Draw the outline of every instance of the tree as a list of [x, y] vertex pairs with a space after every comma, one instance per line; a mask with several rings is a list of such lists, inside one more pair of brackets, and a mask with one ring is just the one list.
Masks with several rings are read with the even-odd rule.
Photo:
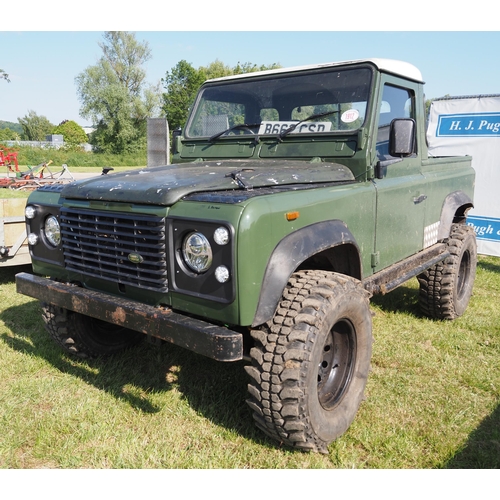
[[80, 125], [78, 125], [75, 121], [69, 120], [65, 120], [53, 129], [52, 134], [58, 134], [63, 135], [65, 144], [66, 144], [72, 147], [75, 146], [79, 146], [89, 141], [86, 134]]
[[18, 118], [18, 120], [23, 129], [22, 139], [30, 141], [45, 141], [47, 135], [52, 134], [54, 126], [45, 116], [39, 116], [33, 110], [29, 110], [27, 115], [22, 118]]
[[185, 123], [189, 109], [195, 99], [199, 86], [207, 79], [205, 73], [200, 69], [196, 69], [189, 63], [182, 59], [170, 72], [167, 72], [165, 78], [161, 80], [167, 92], [163, 94], [163, 109], [168, 121], [170, 130], [182, 127]]
[[104, 53], [95, 66], [90, 66], [75, 78], [78, 96], [82, 104], [80, 111], [82, 117], [92, 120], [96, 130], [91, 137], [91, 142], [99, 151], [115, 153], [119, 153], [135, 151], [146, 144], [147, 117], [155, 116], [159, 110], [161, 98], [160, 85], [148, 86], [145, 80], [146, 74], [142, 65], [152, 57], [147, 42], [139, 43], [132, 32], [104, 32], [104, 42], [98, 44]]
[[22, 134], [23, 130], [21, 125], [17, 122], [12, 122], [0, 120], [0, 130], [3, 129], [7, 128], [15, 132], [20, 136]]
[[0, 141], [20, 140], [20, 137], [18, 133], [8, 128], [3, 128], [1, 129], [0, 130]]
[[170, 72], [167, 72], [165, 77], [162, 82], [166, 91], [163, 95], [163, 110], [169, 123], [170, 131], [185, 125], [190, 108], [193, 103], [199, 88], [204, 81], [208, 79], [217, 78], [239, 74], [271, 69], [276, 69], [281, 67], [277, 62], [270, 65], [258, 65], [250, 63], [238, 64], [233, 67], [228, 66], [224, 64], [219, 60], [215, 60], [207, 66], [196, 69], [189, 63], [182, 59]]
[[4, 79], [8, 82], [10, 82], [9, 77], [9, 75], [2, 69], [0, 69], [0, 79]]

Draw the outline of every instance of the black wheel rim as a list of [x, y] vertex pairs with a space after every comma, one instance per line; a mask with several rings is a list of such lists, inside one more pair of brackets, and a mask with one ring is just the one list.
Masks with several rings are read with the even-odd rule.
[[356, 341], [355, 330], [350, 321], [344, 319], [336, 323], [331, 330], [328, 335], [323, 346], [322, 353], [318, 368], [318, 384], [317, 388], [319, 401], [323, 408], [327, 410], [333, 409], [340, 401], [345, 393], [350, 382], [354, 371], [356, 356]]
[[470, 255], [467, 250], [463, 255], [459, 266], [457, 280], [457, 295], [458, 299], [462, 298], [465, 292], [467, 282], [469, 278], [470, 266]]

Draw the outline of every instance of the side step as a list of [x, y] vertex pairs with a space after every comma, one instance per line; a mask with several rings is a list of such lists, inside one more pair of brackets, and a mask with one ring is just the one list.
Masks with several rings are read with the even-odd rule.
[[363, 280], [364, 288], [372, 294], [385, 294], [396, 288], [413, 277], [417, 276], [427, 269], [450, 256], [445, 243], [439, 243], [424, 250], [377, 273]]

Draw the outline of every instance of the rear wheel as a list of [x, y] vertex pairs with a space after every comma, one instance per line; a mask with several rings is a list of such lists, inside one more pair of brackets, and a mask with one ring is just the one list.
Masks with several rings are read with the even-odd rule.
[[256, 346], [251, 350], [252, 366], [246, 368], [251, 377], [249, 406], [253, 409], [256, 425], [267, 434], [285, 444], [302, 449], [326, 453], [328, 444], [345, 432], [353, 420], [362, 400], [370, 366], [372, 343], [371, 314], [369, 306], [369, 295], [357, 280], [332, 273], [321, 271], [306, 271], [293, 274], [286, 288], [273, 320], [252, 333]]
[[447, 244], [450, 255], [441, 262], [421, 274], [418, 278], [420, 286], [419, 301], [421, 309], [427, 316], [438, 319], [449, 320], [455, 319], [464, 313], [470, 300], [476, 273], [477, 258], [476, 239], [473, 227], [464, 225], [454, 224], [451, 229], [449, 239]]
[[43, 319], [47, 330], [52, 338], [65, 350], [73, 355], [84, 358], [106, 356], [114, 354], [139, 343], [145, 337], [142, 333], [131, 330], [55, 306], [50, 304], [42, 303]]

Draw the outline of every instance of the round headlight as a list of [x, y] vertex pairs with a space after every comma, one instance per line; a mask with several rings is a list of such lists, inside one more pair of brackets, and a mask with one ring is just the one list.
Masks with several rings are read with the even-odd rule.
[[50, 244], [56, 247], [60, 244], [61, 240], [61, 235], [60, 226], [58, 221], [56, 217], [51, 215], [52, 216], [47, 217], [45, 221], [44, 228], [44, 232], [46, 237]]
[[212, 263], [212, 250], [209, 242], [203, 234], [199, 233], [191, 233], [184, 240], [182, 248], [182, 252], [185, 262], [191, 269], [197, 273], [202, 273], [208, 270]]

